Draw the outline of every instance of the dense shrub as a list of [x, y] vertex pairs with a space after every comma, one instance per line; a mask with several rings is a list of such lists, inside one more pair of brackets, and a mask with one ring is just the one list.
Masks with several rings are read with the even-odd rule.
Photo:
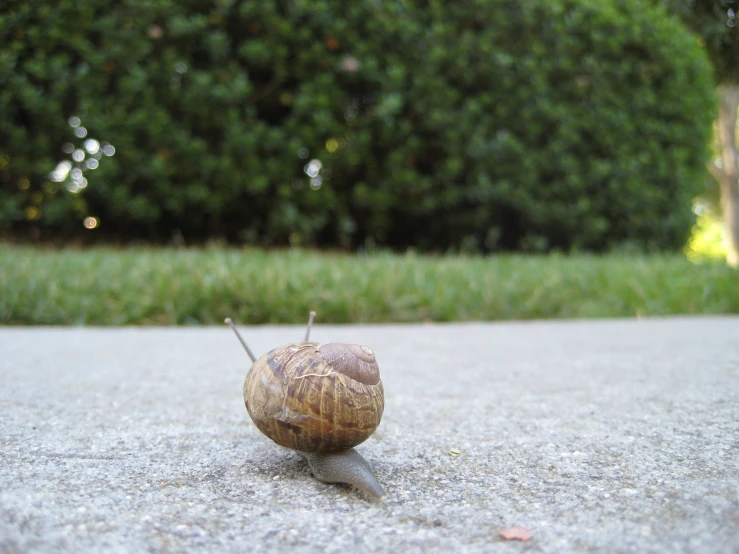
[[[528, 248], [569, 247], [601, 248], [622, 241], [654, 246], [676, 246], [684, 241], [691, 221], [690, 200], [701, 187], [712, 109], [710, 70], [696, 40], [663, 12], [637, 2], [600, 3], [483, 1], [472, 3], [432, 3], [426, 14], [428, 24], [427, 47], [418, 51], [398, 119], [413, 124], [404, 137], [396, 133], [385, 147], [377, 132], [366, 142], [379, 151], [393, 151], [375, 181], [390, 195], [406, 198], [396, 205], [411, 218], [394, 217], [388, 236], [398, 236], [397, 226], [405, 223], [414, 243], [437, 242], [448, 236], [488, 247]], [[404, 148], [392, 149], [393, 140]]]
[[[10, 2], [0, 18], [0, 80], [0, 224], [17, 232], [78, 233], [84, 216], [99, 217], [98, 236], [167, 240], [174, 234], [190, 240], [214, 236], [267, 244], [300, 243], [352, 247], [375, 243], [395, 247], [493, 249], [604, 248], [626, 242], [640, 246], [675, 247], [682, 245], [691, 225], [690, 200], [700, 188], [713, 108], [710, 69], [697, 40], [661, 9], [636, 0], [591, 3], [584, 0], [440, 2], [363, 2], [313, 1], [250, 2], [62, 0], [58, 2]], [[115, 146], [115, 156], [95, 154], [94, 169], [72, 162], [85, 172], [56, 184], [48, 175], [89, 137]]]

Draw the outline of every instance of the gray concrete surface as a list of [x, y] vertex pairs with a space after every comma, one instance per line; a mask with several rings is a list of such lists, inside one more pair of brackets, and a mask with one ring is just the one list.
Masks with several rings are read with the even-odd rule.
[[[374, 467], [389, 496], [377, 504], [349, 488], [315, 482], [300, 457], [263, 437], [248, 419], [240, 394], [248, 360], [228, 327], [163, 329], [0, 328], [0, 441], [0, 552], [31, 552], [691, 552], [720, 553], [739, 552], [739, 318], [681, 318], [677, 319], [398, 326], [316, 327], [314, 340], [366, 343], [376, 350], [386, 390], [386, 413], [378, 432], [359, 449]], [[252, 349], [259, 352], [302, 337], [303, 327], [245, 328]], [[527, 543], [502, 541], [497, 532], [514, 524], [532, 531], [534, 538]]]

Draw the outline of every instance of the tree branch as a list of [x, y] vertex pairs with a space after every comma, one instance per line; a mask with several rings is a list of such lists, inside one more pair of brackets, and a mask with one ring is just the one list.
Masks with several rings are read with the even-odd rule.
[[728, 177], [723, 170], [716, 166], [715, 159], [706, 164], [707, 168], [714, 178], [722, 185], [724, 180]]

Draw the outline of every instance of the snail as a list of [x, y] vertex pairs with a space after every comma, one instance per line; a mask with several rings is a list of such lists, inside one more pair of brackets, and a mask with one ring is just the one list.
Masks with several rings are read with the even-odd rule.
[[315, 478], [322, 482], [350, 484], [376, 499], [381, 499], [384, 492], [369, 464], [354, 448], [368, 438], [379, 425], [384, 410], [384, 391], [374, 353], [368, 346], [338, 343], [321, 344], [308, 341], [315, 313], [311, 311], [304, 341], [291, 343], [279, 347], [256, 359], [230, 318], [224, 321], [231, 327], [253, 363], [246, 376], [243, 388], [245, 405], [251, 419], [261, 432], [278, 444], [296, 451], [306, 459]]

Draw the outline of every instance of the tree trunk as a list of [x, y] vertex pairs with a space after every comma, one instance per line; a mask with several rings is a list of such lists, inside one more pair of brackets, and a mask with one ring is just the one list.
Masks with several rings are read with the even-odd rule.
[[720, 85], [718, 89], [720, 100], [719, 118], [717, 125], [720, 153], [721, 167], [712, 166], [712, 171], [720, 183], [722, 211], [725, 228], [727, 252], [727, 263], [733, 267], [739, 267], [739, 155], [736, 139], [737, 111], [739, 107], [739, 85]]

